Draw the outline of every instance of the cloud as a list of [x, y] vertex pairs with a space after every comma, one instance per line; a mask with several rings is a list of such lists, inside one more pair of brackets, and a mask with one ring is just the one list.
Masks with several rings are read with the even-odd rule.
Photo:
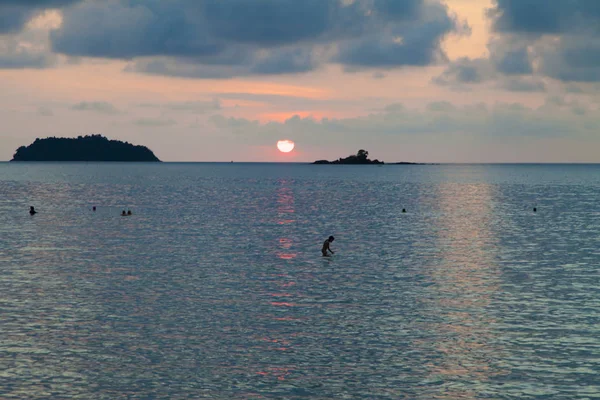
[[[160, 55], [175, 56], [210, 56], [222, 52], [223, 44], [212, 41], [205, 29], [205, 19], [193, 11], [198, 7], [181, 0], [168, 1], [152, 0], [144, 1], [121, 1], [95, 2], [85, 2], [65, 10], [63, 14], [63, 25], [58, 29], [53, 31], [50, 36], [53, 48], [56, 52], [77, 56], [129, 59], [140, 56], [156, 56]], [[190, 19], [186, 15], [186, 11], [190, 13]]]
[[496, 72], [489, 59], [481, 58], [473, 59], [466, 57], [462, 57], [451, 63], [441, 75], [432, 80], [439, 85], [473, 84], [480, 83], [493, 78], [496, 76]]
[[212, 33], [217, 38], [239, 43], [253, 44], [265, 47], [280, 45], [287, 45], [315, 39], [330, 31], [335, 23], [334, 16], [339, 9], [339, 2], [328, 0], [255, 0], [251, 2], [244, 0], [206, 0], [198, 11], [200, 15], [206, 19], [210, 25]]
[[540, 72], [548, 76], [561, 81], [570, 82], [600, 82], [600, 38], [592, 37], [568, 36], [561, 38], [557, 43], [556, 41], [551, 45], [540, 45]]
[[310, 49], [302, 48], [296, 48], [294, 49], [286, 49], [274, 52], [273, 52], [263, 59], [260, 59], [251, 67], [250, 72], [254, 74], [260, 74], [273, 75], [291, 73], [298, 73], [311, 71], [316, 68], [317, 63], [314, 59]]
[[57, 57], [49, 51], [49, 46], [47, 36], [47, 30], [39, 27], [30, 27], [29, 29], [25, 29], [18, 33], [3, 35], [0, 32], [0, 69], [17, 69], [32, 68], [37, 69], [46, 68], [55, 65], [57, 61]]
[[495, 0], [494, 6], [486, 12], [491, 20], [494, 34], [488, 44], [489, 57], [475, 59], [461, 58], [453, 61], [441, 75], [434, 78], [433, 82], [455, 88], [462, 88], [496, 80], [496, 87], [512, 91], [546, 91], [546, 83], [540, 78], [550, 78], [565, 82], [600, 82], [600, 41], [597, 37], [600, 32], [600, 2], [593, 0], [550, 1], [542, 0]]
[[11, 69], [34, 68], [44, 68], [54, 64], [55, 60], [53, 56], [43, 51], [38, 50], [22, 44], [22, 43], [13, 37], [5, 38], [4, 39], [0, 38], [0, 69]]
[[549, 1], [545, 0], [495, 0], [495, 6], [488, 11], [488, 15], [492, 18], [495, 30], [499, 32], [534, 34], [558, 34], [581, 31], [590, 28], [592, 32], [597, 33], [599, 28], [597, 24], [600, 19], [600, 3], [594, 0]]
[[148, 108], [160, 108], [168, 110], [179, 111], [191, 111], [200, 114], [205, 113], [211, 111], [216, 111], [222, 109], [220, 99], [216, 98], [211, 101], [198, 101], [176, 102], [172, 102], [160, 104], [154, 103], [143, 103], [138, 106]]
[[377, 30], [356, 40], [340, 43], [339, 53], [334, 60], [350, 68], [363, 67], [376, 67], [390, 68], [407, 65], [414, 66], [426, 66], [446, 59], [446, 56], [440, 47], [441, 40], [450, 32], [469, 31], [466, 26], [461, 27], [457, 20], [450, 16], [446, 7], [438, 4], [427, 7], [423, 6], [420, 14], [421, 18], [411, 21], [396, 22], [392, 25]]
[[78, 111], [89, 111], [104, 114], [118, 114], [119, 112], [111, 103], [100, 101], [95, 102], [81, 102], [72, 106], [71, 109]]
[[142, 119], [135, 120], [133, 124], [144, 127], [163, 127], [172, 126], [178, 124], [172, 119], [164, 119], [144, 118], [140, 118]]
[[[530, 75], [534, 72], [532, 61], [527, 42], [519, 38], [511, 37], [502, 37], [498, 38], [492, 38], [487, 45], [489, 57], [485, 58], [477, 58], [473, 59], [465, 57], [457, 59], [450, 63], [444, 72], [432, 81], [440, 85], [448, 85], [456, 87], [477, 84], [496, 79], [505, 80], [509, 86], [513, 82], [517, 82], [519, 77]], [[512, 80], [506, 80], [507, 76], [515, 78]]]
[[37, 114], [41, 116], [48, 117], [54, 116], [52, 109], [45, 107], [38, 107], [37, 112]]
[[468, 32], [466, 25], [459, 22], [439, 0], [356, 0], [352, 1], [330, 0], [207, 0], [200, 2], [193, 0], [147, 1], [116, 0], [108, 2], [85, 2], [64, 10], [62, 26], [51, 33], [53, 51], [71, 56], [99, 57], [132, 60], [127, 71], [195, 78], [225, 79], [235, 76], [293, 74], [311, 71], [326, 63], [340, 63], [349, 68], [394, 68], [407, 65], [424, 66], [446, 59], [440, 42], [447, 34]]
[[248, 54], [235, 60], [229, 59], [223, 65], [219, 62], [213, 63], [215, 56], [210, 60], [203, 58], [196, 58], [192, 59], [186, 58], [178, 59], [162, 57], [136, 61], [125, 69], [130, 72], [138, 72], [156, 75], [166, 75], [190, 78], [213, 79], [226, 79], [238, 76], [261, 75], [272, 75], [291, 74], [307, 72], [317, 68], [318, 64], [309, 48], [286, 48], [265, 50], [252, 54]]
[[124, 71], [131, 72], [143, 73], [153, 75], [160, 75], [173, 76], [185, 78], [212, 79], [226, 79], [238, 76], [248, 75], [248, 68], [243, 66], [223, 66], [207, 65], [200, 62], [191, 62], [185, 59], [180, 60], [176, 59], [161, 57], [163, 58], [155, 58], [136, 61], [128, 65]]
[[516, 92], [546, 92], [546, 85], [544, 81], [538, 78], [532, 77], [513, 77], [501, 81], [498, 87], [505, 90]]
[[23, 28], [26, 23], [38, 14], [46, 9], [64, 7], [75, 3], [82, 0], [0, 0], [0, 34], [18, 33]]
[[487, 11], [493, 23], [493, 29], [506, 40], [516, 38], [529, 47], [530, 51], [526, 53], [525, 49], [508, 54], [504, 63], [497, 64], [500, 72], [524, 74], [534, 72], [529, 59], [532, 54], [537, 58], [537, 73], [565, 82], [600, 82], [600, 40], [596, 39], [600, 31], [600, 2], [593, 0], [550, 1], [542, 0], [496, 0], [495, 6]]
[[526, 47], [522, 47], [515, 50], [510, 50], [498, 57], [498, 52], [496, 51], [492, 54], [496, 57], [495, 64], [496, 70], [501, 73], [508, 75], [516, 75], [531, 74], [533, 71], [527, 48]]
[[[570, 112], [577, 116], [585, 116], [590, 110], [589, 105], [583, 104], [577, 100], [561, 96], [551, 96], [546, 99], [544, 104], [538, 110], [548, 113], [559, 113]], [[588, 119], [589, 120], [584, 120], [586, 124], [590, 124], [592, 121]], [[598, 120], [594, 118], [593, 122], [598, 124]]]
[[390, 104], [384, 107], [383, 111], [387, 113], [398, 113], [404, 111], [405, 109], [404, 105], [400, 103], [392, 103], [394, 104]]
[[433, 102], [428, 104], [427, 108], [429, 111], [440, 112], [451, 112], [456, 110], [456, 107], [451, 103], [447, 101], [436, 101], [438, 102]]
[[433, 138], [439, 138], [445, 143], [456, 138], [476, 138], [480, 140], [520, 141], [528, 138], [532, 140], [554, 138], [564, 138], [571, 139], [593, 135], [598, 124], [598, 119], [591, 115], [582, 113], [583, 106], [573, 103], [567, 103], [563, 105], [553, 105], [550, 101], [546, 107], [530, 108], [518, 103], [497, 103], [490, 106], [483, 104], [474, 104], [459, 106], [446, 102], [432, 102], [423, 110], [408, 109], [398, 104], [392, 104], [379, 111], [365, 116], [339, 119], [320, 119], [295, 116], [283, 122], [270, 122], [265, 124], [242, 118], [228, 118], [218, 114], [210, 118], [209, 123], [226, 135], [235, 135], [236, 141], [256, 145], [269, 145], [282, 136], [298, 142], [331, 145], [343, 143], [351, 148], [360, 148], [366, 146], [367, 137], [377, 137], [377, 142], [367, 141], [374, 147], [378, 146], [383, 149], [392, 145], [400, 145], [417, 141], [431, 145]]

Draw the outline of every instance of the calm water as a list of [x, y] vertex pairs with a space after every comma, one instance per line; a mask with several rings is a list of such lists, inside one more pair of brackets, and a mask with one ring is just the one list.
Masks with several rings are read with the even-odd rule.
[[[600, 166], [521, 165], [489, 166], [317, 166], [294, 164], [0, 164], [0, 399], [80, 398], [85, 399], [299, 399], [303, 398], [426, 399], [600, 399]], [[320, 244], [332, 233], [336, 255], [328, 260], [320, 256]], [[133, 217], [119, 217], [124, 207], [133, 211]], [[31, 204], [40, 212], [32, 218], [27, 211]]]

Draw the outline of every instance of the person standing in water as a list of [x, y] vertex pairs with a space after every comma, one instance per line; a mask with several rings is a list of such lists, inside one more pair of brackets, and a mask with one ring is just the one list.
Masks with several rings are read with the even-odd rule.
[[330, 255], [326, 252], [328, 251], [332, 253], [330, 254], [334, 254], [334, 251], [331, 250], [330, 245], [334, 240], [335, 240], [333, 236], [330, 236], [323, 244], [322, 250], [322, 254], [324, 257], [328, 257]]
[[38, 212], [37, 211], [36, 212], [33, 206], [30, 206], [30, 212], [29, 210], [30, 215], [34, 215]]

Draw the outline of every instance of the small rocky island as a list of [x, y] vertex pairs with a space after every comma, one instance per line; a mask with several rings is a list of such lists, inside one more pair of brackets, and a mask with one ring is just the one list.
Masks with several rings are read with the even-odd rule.
[[372, 160], [368, 159], [368, 151], [362, 150], [362, 149], [358, 151], [356, 155], [351, 155], [345, 158], [340, 158], [334, 161], [320, 160], [314, 162], [313, 164], [350, 164], [354, 165], [377, 164], [384, 164], [384, 162], [376, 159]]
[[111, 140], [101, 135], [88, 135], [75, 138], [58, 138], [54, 137], [42, 139], [36, 139], [30, 146], [22, 146], [18, 148], [11, 161], [86, 161], [95, 162], [99, 161], [126, 162], [161, 162], [151, 150], [144, 146], [136, 145], [116, 140]]

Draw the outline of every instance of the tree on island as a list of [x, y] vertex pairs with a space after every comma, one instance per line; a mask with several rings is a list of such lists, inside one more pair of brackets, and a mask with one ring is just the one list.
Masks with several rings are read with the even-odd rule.
[[352, 164], [356, 165], [371, 164], [384, 164], [384, 162], [376, 159], [372, 160], [368, 159], [368, 151], [364, 150], [365, 149], [360, 149], [356, 155], [351, 155], [345, 158], [340, 158], [334, 161], [320, 160], [314, 162], [314, 164]]
[[109, 161], [156, 162], [160, 161], [151, 150], [144, 146], [136, 145], [116, 140], [111, 140], [101, 135], [91, 135], [87, 136], [79, 136], [76, 138], [61, 138], [53, 137], [42, 139], [37, 138], [30, 146], [22, 146], [18, 148], [11, 161]]
[[356, 157], [359, 161], [360, 162], [364, 162], [368, 161], [368, 152], [362, 149], [358, 151]]

